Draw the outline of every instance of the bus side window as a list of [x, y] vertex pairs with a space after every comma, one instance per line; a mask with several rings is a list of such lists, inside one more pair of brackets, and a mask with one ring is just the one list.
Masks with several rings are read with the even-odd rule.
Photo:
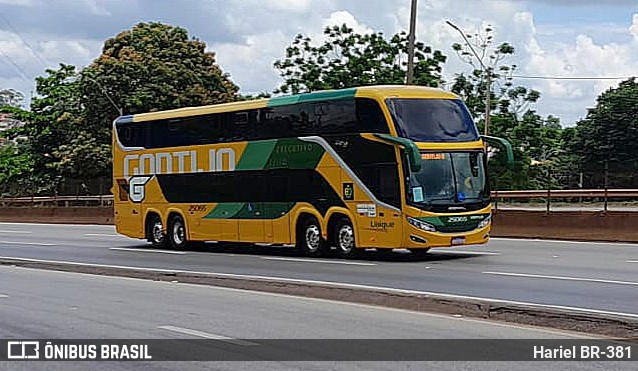
[[357, 131], [359, 132], [382, 133], [389, 134], [389, 127], [381, 108], [377, 102], [371, 99], [365, 98], [356, 98], [356, 109]]

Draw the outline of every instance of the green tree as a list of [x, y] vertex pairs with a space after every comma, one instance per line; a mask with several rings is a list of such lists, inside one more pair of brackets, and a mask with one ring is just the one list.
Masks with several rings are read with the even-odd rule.
[[55, 163], [60, 160], [56, 157], [56, 151], [61, 144], [70, 142], [77, 133], [76, 128], [71, 124], [76, 118], [81, 116], [83, 109], [80, 98], [79, 82], [73, 80], [77, 73], [74, 66], [61, 64], [57, 70], [48, 69], [45, 76], [36, 78], [36, 95], [32, 100], [29, 112], [18, 108], [3, 109], [11, 114], [13, 119], [21, 121], [23, 125], [10, 130], [3, 135], [11, 142], [25, 141], [24, 145], [11, 149], [7, 149], [4, 154], [14, 152], [17, 157], [21, 156], [25, 161], [19, 160], [23, 164], [29, 163], [29, 167], [17, 166], [11, 177], [6, 177], [4, 181], [20, 178], [22, 182], [28, 182], [32, 192], [52, 190], [61, 178], [56, 169]]
[[[547, 175], [545, 168], [532, 165], [533, 160], [537, 160], [547, 154], [547, 148], [555, 148], [559, 143], [561, 127], [557, 118], [551, 116], [545, 119], [536, 113], [533, 107], [540, 97], [540, 92], [526, 87], [514, 85], [512, 76], [518, 67], [514, 64], [508, 64], [506, 60], [515, 54], [515, 47], [506, 41], [496, 45], [493, 27], [489, 26], [479, 32], [465, 35], [468, 41], [463, 44], [455, 43], [451, 46], [458, 55], [472, 70], [468, 73], [461, 73], [455, 77], [452, 90], [462, 96], [476, 120], [480, 131], [483, 131], [485, 119], [485, 105], [487, 94], [490, 94], [490, 134], [508, 139], [512, 143], [515, 157], [515, 164], [513, 168], [507, 167], [505, 154], [497, 154], [489, 163], [492, 187], [500, 189], [522, 189], [545, 188]], [[490, 81], [488, 88], [488, 76]]]
[[635, 147], [638, 142], [638, 83], [634, 77], [620, 83], [618, 87], [608, 89], [598, 97], [596, 106], [589, 111], [585, 119], [577, 123], [576, 131], [573, 135], [573, 143], [570, 148], [570, 153], [577, 158], [580, 170], [586, 173], [586, 187], [601, 187], [605, 184], [603, 179], [607, 167], [609, 175], [609, 187], [634, 188], [638, 185], [638, 154]]
[[216, 63], [215, 54], [206, 50], [206, 44], [198, 39], [190, 38], [186, 29], [158, 23], [142, 23], [105, 41], [101, 55], [92, 64], [82, 71], [81, 78], [82, 100], [85, 110], [87, 128], [100, 144], [110, 142], [110, 132], [113, 120], [121, 113], [129, 114], [227, 102], [239, 99], [238, 88], [220, 68]]
[[505, 42], [495, 45], [493, 28], [489, 25], [480, 32], [465, 35], [469, 42], [463, 44], [457, 43], [452, 44], [452, 49], [455, 50], [460, 59], [469, 65], [473, 69], [468, 73], [462, 73], [457, 75], [451, 90], [463, 97], [474, 117], [478, 119], [484, 117], [486, 100], [488, 89], [488, 76], [490, 81], [489, 91], [491, 103], [490, 107], [492, 114], [507, 113], [513, 113], [517, 115], [523, 115], [540, 97], [540, 92], [521, 86], [514, 86], [512, 76], [518, 67], [516, 64], [506, 64], [507, 59], [515, 54], [515, 48], [510, 43]]
[[[276, 92], [295, 93], [378, 84], [404, 84], [406, 79], [408, 38], [406, 32], [400, 32], [387, 39], [383, 33], [358, 34], [344, 24], [341, 26], [325, 27], [324, 34], [327, 40], [320, 45], [316, 45], [310, 37], [298, 34], [286, 51], [286, 58], [275, 61], [274, 66], [285, 81]], [[414, 84], [437, 87], [441, 81], [441, 70], [446, 58], [442, 53], [420, 42], [415, 43], [415, 53]]]
[[2, 194], [22, 194], [25, 187], [28, 187], [28, 178], [24, 176], [30, 173], [34, 163], [32, 155], [27, 146], [23, 144], [7, 143], [0, 145], [0, 189]]

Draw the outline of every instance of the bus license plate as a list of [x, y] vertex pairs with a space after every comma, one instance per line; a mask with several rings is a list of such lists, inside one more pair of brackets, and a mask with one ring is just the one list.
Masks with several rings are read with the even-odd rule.
[[451, 239], [451, 245], [460, 245], [465, 244], [465, 237], [455, 237]]

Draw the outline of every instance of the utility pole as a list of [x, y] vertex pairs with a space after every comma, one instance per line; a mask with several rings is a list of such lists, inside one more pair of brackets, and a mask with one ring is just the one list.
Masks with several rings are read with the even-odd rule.
[[410, 28], [408, 38], [408, 60], [407, 73], [406, 84], [410, 86], [413, 82], [414, 68], [414, 56], [416, 24], [417, 0], [411, 0]]
[[467, 38], [464, 31], [463, 31], [449, 20], [445, 22], [450, 26], [457, 31], [458, 31], [482, 67], [483, 73], [486, 77], [486, 86], [487, 84], [485, 103], [485, 123], [484, 134], [489, 135], [490, 118], [491, 102], [491, 69], [485, 65], [482, 59], [475, 50], [472, 45]]

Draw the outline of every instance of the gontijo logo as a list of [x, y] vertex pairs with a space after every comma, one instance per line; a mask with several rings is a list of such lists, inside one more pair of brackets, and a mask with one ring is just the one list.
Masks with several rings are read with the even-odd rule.
[[123, 172], [124, 177], [143, 175], [193, 173], [209, 171], [211, 172], [222, 171], [235, 171], [236, 159], [235, 151], [231, 148], [222, 148], [208, 150], [208, 169], [198, 168], [197, 150], [186, 151], [166, 152], [140, 154], [129, 154], [124, 157], [123, 164]]

